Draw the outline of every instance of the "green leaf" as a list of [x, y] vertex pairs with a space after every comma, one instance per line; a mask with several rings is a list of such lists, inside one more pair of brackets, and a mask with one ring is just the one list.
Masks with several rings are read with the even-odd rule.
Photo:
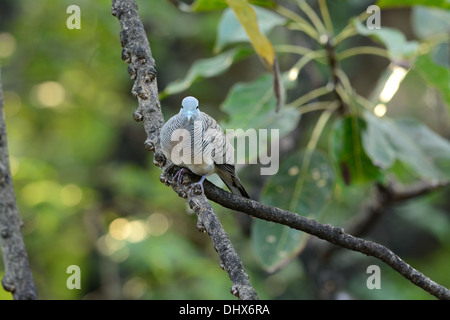
[[421, 5], [426, 6], [437, 7], [445, 9], [450, 9], [450, 2], [447, 0], [379, 0], [376, 4], [382, 8], [399, 7], [412, 6]]
[[298, 254], [301, 252], [305, 242], [307, 234], [295, 229], [279, 224], [267, 221], [256, 219], [252, 225], [252, 242], [254, 251], [264, 269], [270, 272], [274, 272], [284, 266]]
[[432, 86], [439, 90], [442, 95], [443, 99], [449, 108], [450, 106], [450, 69], [440, 65], [436, 64], [429, 55], [420, 55], [416, 60], [414, 64], [414, 70], [418, 71], [421, 76]]
[[382, 118], [377, 117], [370, 112], [366, 112], [365, 119], [367, 122], [367, 129], [362, 132], [362, 143], [367, 154], [374, 164], [382, 169], [388, 169], [393, 165], [396, 159], [396, 152], [391, 145], [389, 137], [390, 128], [390, 124]]
[[241, 128], [245, 130], [252, 128], [257, 130], [260, 129], [280, 129], [280, 138], [293, 130], [297, 124], [300, 118], [300, 111], [296, 108], [283, 107], [277, 114], [273, 107], [277, 101], [273, 91], [273, 78], [267, 73], [252, 82], [246, 83], [237, 83], [231, 89], [221, 107], [222, 111], [226, 112], [229, 116], [229, 120], [224, 124], [224, 128]]
[[[220, 124], [225, 129], [241, 129], [245, 131], [252, 129], [259, 131], [259, 129], [268, 129], [266, 130], [278, 129], [280, 138], [292, 131], [298, 123], [301, 115], [298, 108], [285, 107], [281, 108], [279, 112], [275, 111], [276, 98], [273, 89], [273, 79], [271, 75], [267, 73], [254, 81], [249, 83], [238, 83], [233, 86], [221, 107], [222, 110], [229, 115], [228, 121]], [[237, 154], [237, 161], [251, 161], [257, 158], [258, 153], [245, 154]], [[290, 82], [285, 81], [285, 85], [289, 86]], [[259, 150], [259, 154], [264, 151], [266, 150]]]
[[[450, 179], [450, 142], [437, 134], [431, 130], [425, 125], [414, 120], [406, 119], [395, 120], [398, 134], [403, 133], [402, 139], [396, 144], [399, 149], [404, 151], [398, 158], [410, 166], [425, 179], [432, 180], [432, 182], [447, 181]], [[398, 139], [400, 136], [392, 132], [393, 139]], [[409, 152], [405, 152], [406, 146], [410, 150], [415, 150]], [[404, 144], [404, 139], [410, 143]]]
[[[270, 178], [267, 182], [262, 195], [261, 201], [269, 205], [280, 207], [316, 219], [324, 208], [331, 197], [334, 183], [334, 175], [333, 170], [327, 158], [321, 153], [317, 151], [310, 152], [297, 152], [286, 159], [282, 164], [278, 173]], [[257, 219], [252, 227], [252, 239], [255, 252], [264, 267], [269, 271], [273, 271], [284, 265], [300, 252], [307, 237], [307, 234], [283, 225]]]
[[269, 40], [260, 30], [258, 19], [255, 9], [248, 4], [247, 0], [225, 0], [236, 16], [248, 37], [252, 45], [256, 52], [262, 60], [265, 66], [270, 72], [274, 73], [274, 66], [276, 61], [274, 48]]
[[[190, 6], [182, 2], [178, 3], [179, 8], [184, 11], [193, 12], [200, 12], [216, 10], [224, 9], [228, 7], [228, 6], [225, 0], [195, 0]], [[266, 7], [274, 7], [274, 2], [270, 0], [249, 0], [248, 2], [251, 4]]]
[[183, 3], [180, 3], [180, 5], [183, 5], [187, 11], [195, 12], [208, 11], [214, 10], [223, 9], [227, 7], [227, 3], [223, 0], [195, 0], [191, 5], [187, 5]]
[[412, 9], [412, 25], [414, 32], [419, 38], [424, 39], [431, 37], [437, 34], [442, 34], [450, 31], [450, 11], [427, 7], [417, 6]]
[[187, 89], [199, 78], [208, 78], [216, 76], [224, 72], [236, 61], [240, 60], [250, 52], [244, 49], [232, 49], [216, 56], [204, 59], [200, 59], [193, 63], [193, 64], [183, 79], [176, 80], [168, 84], [164, 90], [160, 94], [161, 99], [167, 96], [181, 92]]
[[[223, 13], [219, 23], [216, 43], [215, 48], [216, 51], [220, 51], [227, 45], [240, 42], [248, 42], [250, 41], [249, 37], [231, 8], [227, 8]], [[257, 19], [260, 32], [264, 35], [266, 35], [276, 26], [283, 25], [286, 21], [286, 19], [276, 14], [269, 10], [258, 7], [253, 7], [256, 14]]]
[[254, 7], [248, 4], [247, 0], [225, 0], [231, 9], [225, 10], [218, 28], [218, 34], [215, 48], [216, 52], [222, 50], [224, 46], [230, 43], [245, 41], [249, 41], [258, 55], [267, 70], [274, 75], [273, 88], [276, 99], [276, 111], [279, 111], [284, 102], [284, 89], [282, 85], [280, 71], [274, 48], [266, 35], [271, 29], [277, 25], [284, 24], [286, 19], [268, 10], [258, 7]]
[[424, 125], [416, 121], [403, 119], [397, 120], [393, 120], [386, 117], [380, 118], [367, 111], [364, 115], [367, 122], [367, 129], [363, 134], [363, 146], [373, 163], [378, 165], [384, 169], [392, 168], [396, 161], [401, 163], [403, 167], [408, 169], [412, 175], [434, 182], [447, 181], [450, 177], [450, 145], [449, 141], [444, 139]]
[[383, 27], [380, 29], [370, 29], [361, 23], [358, 19], [354, 19], [353, 22], [359, 34], [371, 37], [385, 45], [390, 55], [390, 59], [394, 61], [409, 60], [413, 58], [417, 54], [419, 47], [419, 43], [416, 41], [407, 41], [403, 33], [398, 30], [387, 27]]
[[[348, 117], [338, 119], [335, 123], [330, 133], [331, 137], [330, 145], [332, 158], [335, 164], [338, 168], [344, 181], [347, 185], [353, 184], [370, 182], [381, 178], [381, 172], [373, 163], [366, 153], [362, 143], [362, 134], [366, 129], [366, 122], [361, 118], [357, 116], [346, 116]], [[384, 156], [376, 159], [381, 163], [390, 162], [389, 157], [386, 153]]]

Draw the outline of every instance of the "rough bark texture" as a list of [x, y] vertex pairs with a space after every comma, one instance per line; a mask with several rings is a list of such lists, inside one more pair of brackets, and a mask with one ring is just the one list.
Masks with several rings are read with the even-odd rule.
[[138, 100], [138, 107], [133, 115], [135, 121], [143, 122], [147, 137], [145, 144], [147, 150], [154, 152], [154, 163], [163, 170], [160, 178], [166, 185], [171, 185], [175, 192], [184, 198], [191, 208], [198, 216], [197, 226], [200, 230], [208, 233], [220, 258], [222, 268], [227, 271], [232, 282], [231, 293], [242, 299], [248, 300], [259, 299], [250, 283], [249, 278], [238, 255], [219, 220], [206, 197], [192, 188], [187, 187], [183, 184], [179, 185], [173, 183], [173, 176], [175, 167], [163, 154], [160, 147], [159, 135], [164, 122], [158, 94], [155, 63], [142, 23], [138, 14], [138, 9], [134, 0], [112, 0], [112, 13], [119, 19], [122, 30], [120, 34], [121, 43], [123, 48], [122, 59], [129, 64], [128, 71], [134, 83], [132, 92]]
[[0, 68], [0, 168], [0, 236], [2, 252], [5, 270], [5, 274], [1, 282], [5, 290], [11, 292], [15, 300], [37, 299], [37, 294], [29, 264], [26, 250], [21, 231], [22, 222], [20, 218], [16, 202], [13, 186], [9, 163], [9, 158], [6, 129], [3, 108], [4, 104], [1, 81], [1, 66]]

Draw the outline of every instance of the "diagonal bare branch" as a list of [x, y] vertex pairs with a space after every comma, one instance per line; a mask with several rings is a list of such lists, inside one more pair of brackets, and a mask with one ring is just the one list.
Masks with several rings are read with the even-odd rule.
[[389, 249], [377, 243], [353, 236], [345, 232], [342, 228], [333, 226], [328, 224], [325, 225], [297, 214], [279, 208], [266, 205], [253, 200], [239, 197], [217, 187], [211, 183], [205, 181], [204, 188], [206, 196], [213, 201], [227, 208], [249, 214], [257, 218], [282, 224], [318, 237], [331, 243], [338, 246], [365, 254], [379, 259], [384, 262], [414, 284], [440, 299], [450, 300], [450, 290], [432, 280], [414, 268], [404, 261]]

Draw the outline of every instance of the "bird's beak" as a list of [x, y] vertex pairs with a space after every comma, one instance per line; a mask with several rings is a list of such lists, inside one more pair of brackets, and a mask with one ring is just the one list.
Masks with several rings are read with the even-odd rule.
[[192, 117], [192, 113], [190, 112], [187, 113], [187, 118], [188, 122], [191, 122]]

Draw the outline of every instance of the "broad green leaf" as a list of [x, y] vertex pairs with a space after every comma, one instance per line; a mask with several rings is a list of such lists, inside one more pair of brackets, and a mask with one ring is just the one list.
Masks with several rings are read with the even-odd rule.
[[[245, 132], [250, 129], [259, 132], [260, 129], [266, 129], [269, 131], [273, 129], [279, 130], [279, 138], [283, 137], [294, 129], [300, 119], [300, 113], [298, 108], [293, 108], [287, 107], [281, 108], [279, 112], [275, 111], [276, 98], [273, 89], [273, 77], [269, 74], [265, 74], [251, 83], [238, 83], [233, 86], [221, 107], [222, 111], [226, 112], [229, 116], [228, 121], [221, 124], [224, 129], [241, 129]], [[262, 149], [258, 151], [248, 154], [237, 154], [237, 161], [250, 161], [256, 159], [259, 153], [266, 151]], [[289, 86], [291, 83], [286, 81], [285, 85]]]
[[390, 124], [382, 118], [377, 117], [369, 111], [365, 115], [365, 119], [367, 122], [367, 129], [362, 132], [362, 140], [363, 146], [367, 154], [374, 164], [382, 169], [388, 169], [394, 164], [396, 157], [396, 152], [391, 145], [389, 137], [390, 128]]
[[367, 129], [363, 133], [363, 146], [373, 163], [384, 169], [392, 167], [396, 162], [400, 162], [403, 168], [409, 169], [410, 173], [415, 176], [434, 182], [447, 181], [450, 177], [450, 142], [441, 137], [422, 124], [412, 120], [393, 120], [386, 117], [379, 118], [367, 111], [364, 115], [367, 122]]
[[410, 60], [417, 54], [419, 47], [418, 41], [407, 41], [403, 33], [398, 30], [387, 27], [383, 27], [380, 29], [370, 29], [361, 23], [358, 19], [354, 19], [353, 22], [359, 34], [372, 37], [373, 38], [385, 45], [389, 53], [391, 60], [395, 61]]
[[[334, 124], [330, 134], [331, 138], [330, 145], [332, 158], [339, 170], [343, 179], [346, 184], [365, 183], [381, 178], [381, 172], [372, 162], [366, 153], [363, 147], [361, 135], [366, 129], [366, 122], [358, 116], [348, 116], [347, 117], [338, 119]], [[384, 156], [376, 159], [380, 162], [384, 163], [389, 161], [389, 155], [382, 155]]]
[[[219, 51], [229, 44], [241, 42], [249, 42], [249, 37], [234, 13], [234, 11], [228, 8], [224, 11], [219, 23], [216, 43], [215, 46], [215, 50]], [[282, 25], [286, 22], [286, 19], [276, 14], [269, 10], [258, 7], [253, 7], [254, 11], [256, 14], [259, 29], [262, 34], [267, 35], [275, 26]]]
[[414, 64], [414, 70], [418, 71], [425, 80], [432, 86], [438, 89], [448, 107], [450, 107], [450, 69], [440, 65], [436, 64], [428, 54], [426, 55], [422, 55], [417, 58]]
[[199, 78], [207, 78], [216, 76], [226, 71], [231, 66], [233, 62], [237, 61], [249, 53], [244, 49], [232, 49], [216, 56], [204, 59], [200, 59], [193, 63], [193, 64], [186, 74], [185, 78], [174, 81], [168, 84], [164, 90], [160, 94], [161, 99], [169, 95], [181, 92], [187, 89]]
[[427, 156], [416, 145], [408, 133], [402, 131], [393, 120], [386, 117], [379, 118], [367, 111], [363, 114], [367, 124], [367, 129], [363, 133], [363, 147], [374, 164], [379, 166], [383, 169], [388, 169], [398, 160], [403, 166], [412, 171], [413, 174], [420, 177], [430, 177], [435, 178], [437, 173], [429, 161], [427, 161]]
[[246, 83], [237, 83], [231, 89], [221, 107], [221, 109], [229, 115], [229, 120], [223, 126], [227, 128], [241, 128], [245, 130], [252, 128], [257, 129], [263, 128], [270, 129], [280, 129], [280, 137], [290, 132], [296, 125], [300, 117], [300, 112], [295, 108], [284, 108], [278, 113], [275, 112], [273, 107], [277, 101], [272, 90], [273, 80], [272, 76], [266, 73], [252, 82]]
[[419, 6], [412, 8], [412, 25], [414, 32], [419, 38], [424, 39], [434, 36], [441, 33], [442, 34], [450, 32], [450, 11], [426, 7]]
[[271, 43], [265, 35], [260, 30], [256, 13], [253, 7], [248, 4], [247, 0], [225, 0], [236, 16], [246, 33], [253, 47], [264, 63], [267, 69], [273, 73], [275, 62], [275, 52]]
[[252, 225], [252, 242], [254, 251], [259, 261], [268, 272], [274, 272], [282, 267], [300, 253], [304, 246], [307, 234], [295, 229], [277, 223], [256, 219]]
[[[402, 132], [402, 139], [395, 144], [399, 149], [399, 159], [410, 166], [425, 179], [431, 180], [435, 182], [440, 181], [448, 181], [450, 178], [450, 142], [431, 130], [423, 124], [413, 120], [407, 119], [395, 120], [396, 127], [398, 128], [398, 135], [392, 132], [392, 137], [395, 142], [399, 137]], [[415, 150], [411, 152], [405, 152], [406, 146], [404, 140], [409, 142], [407, 149]]]
[[450, 2], [447, 0], [379, 0], [376, 4], [382, 8], [399, 7], [412, 6], [421, 5], [425, 6], [438, 7], [444, 9], [450, 9]]
[[[333, 170], [327, 158], [321, 153], [317, 151], [310, 152], [297, 152], [286, 159], [282, 164], [278, 173], [270, 178], [267, 182], [262, 195], [261, 201], [269, 205], [275, 206], [313, 218], [317, 218], [331, 197], [334, 183], [334, 175]], [[285, 226], [257, 219], [252, 227], [252, 239], [255, 252], [264, 267], [270, 271], [274, 271], [287, 262], [300, 252], [306, 239], [307, 234]]]
[[215, 49], [217, 51], [222, 50], [224, 46], [230, 43], [249, 41], [260, 58], [266, 69], [274, 75], [273, 88], [276, 99], [276, 111], [279, 111], [284, 102], [284, 90], [281, 79], [279, 68], [274, 49], [271, 43], [265, 35], [276, 25], [284, 24], [286, 20], [273, 12], [259, 7], [254, 7], [248, 4], [247, 0], [226, 0], [230, 8], [226, 9], [219, 23], [217, 39]]

